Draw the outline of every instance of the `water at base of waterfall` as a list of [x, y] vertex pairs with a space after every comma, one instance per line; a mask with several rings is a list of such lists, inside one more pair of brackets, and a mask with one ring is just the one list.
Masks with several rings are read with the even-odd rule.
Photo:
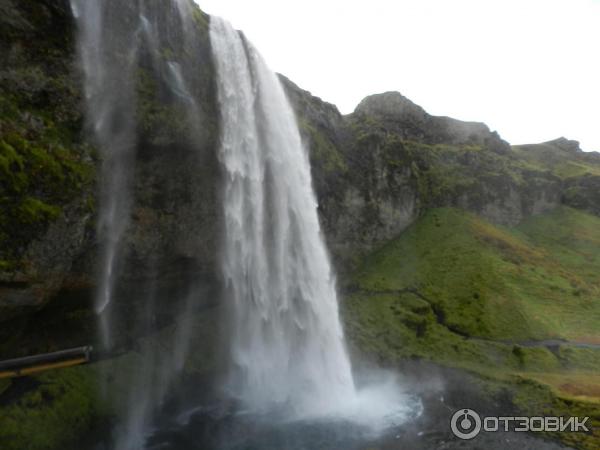
[[[338, 418], [284, 422], [275, 412], [259, 416], [248, 414], [241, 411], [234, 413], [221, 410], [217, 407], [206, 407], [197, 409], [187, 417], [184, 423], [173, 422], [156, 431], [148, 440], [148, 450], [246, 450], [250, 449], [263, 450], [344, 450], [363, 449], [374, 443], [395, 438], [399, 428], [390, 428], [376, 432], [365, 426], [357, 426], [354, 422]], [[410, 416], [405, 411], [401, 415], [402, 424], [417, 415], [418, 409], [414, 409]]]

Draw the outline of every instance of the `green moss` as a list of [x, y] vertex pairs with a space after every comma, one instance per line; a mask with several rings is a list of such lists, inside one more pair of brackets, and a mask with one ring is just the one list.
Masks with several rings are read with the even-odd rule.
[[[72, 141], [72, 134], [40, 112], [28, 112], [23, 109], [21, 114], [13, 117], [11, 113], [3, 119], [3, 133], [0, 142], [0, 203], [3, 213], [0, 217], [0, 240], [3, 244], [0, 251], [0, 258], [4, 260], [15, 260], [19, 258], [19, 252], [27, 243], [43, 232], [48, 223], [58, 217], [63, 206], [81, 192], [82, 188], [92, 183], [94, 176], [93, 161], [84, 159], [89, 152], [88, 148]], [[19, 109], [18, 103], [0, 91], [0, 103], [16, 105]], [[30, 117], [28, 125], [22, 122], [22, 117]], [[35, 124], [35, 129], [30, 129], [31, 124]], [[0, 270], [7, 270], [5, 266]]]
[[299, 123], [302, 133], [308, 137], [311, 156], [314, 161], [313, 167], [317, 167], [325, 172], [335, 172], [340, 174], [345, 173], [348, 169], [347, 165], [339, 151], [329, 138], [313, 126], [303, 119], [299, 119]]
[[0, 173], [4, 182], [4, 189], [9, 192], [21, 192], [26, 185], [26, 178], [23, 173], [24, 164], [22, 155], [21, 155], [9, 144], [2, 139], [0, 142]]
[[415, 173], [419, 180], [419, 185], [423, 203], [428, 206], [437, 206], [443, 204], [450, 204], [462, 194], [468, 193], [472, 201], [485, 202], [483, 186], [500, 186], [510, 183], [520, 186], [526, 184], [526, 178], [521, 167], [510, 157], [502, 156], [490, 151], [484, 151], [484, 147], [473, 145], [450, 145], [442, 144], [430, 145], [417, 142], [408, 141], [403, 144], [410, 152], [416, 162]]
[[168, 61], [174, 60], [176, 59], [176, 55], [172, 48], [165, 47], [160, 50], [160, 55], [163, 60]]
[[33, 377], [36, 387], [28, 391], [15, 402], [5, 405], [0, 405], [0, 440], [3, 450], [20, 450], [25, 449], [38, 450], [56, 448], [63, 448], [73, 442], [90, 428], [95, 414], [95, 404], [97, 404], [95, 375], [91, 369], [86, 367], [79, 367], [49, 372]]
[[584, 154], [580, 153], [566, 151], [550, 143], [538, 144], [514, 146], [513, 151], [519, 162], [522, 166], [530, 170], [544, 171], [563, 179], [575, 178], [589, 175], [600, 176], [600, 164], [594, 163], [586, 159]]
[[[434, 144], [404, 139], [396, 133], [391, 132], [375, 118], [367, 116], [356, 116], [351, 119], [350, 129], [354, 136], [353, 160], [363, 161], [356, 174], [362, 176], [373, 169], [365, 166], [370, 158], [375, 159], [376, 163], [384, 166], [376, 168], [393, 180], [393, 174], [409, 168], [417, 189], [419, 205], [422, 209], [459, 204], [468, 201], [470, 207], [474, 209], [481, 208], [491, 200], [490, 192], [501, 192], [511, 188], [526, 190], [529, 185], [551, 183], [555, 178], [545, 169], [527, 163], [515, 153], [499, 154], [481, 145], [453, 145], [442, 143]], [[374, 180], [367, 180], [365, 190], [372, 190]]]
[[11, 176], [13, 172], [23, 170], [23, 159], [15, 150], [11, 145], [2, 140], [0, 143], [0, 167], [4, 176]]
[[[3, 69], [0, 91], [0, 202], [0, 260], [11, 262], [10, 267], [16, 267], [29, 243], [42, 235], [52, 218], [57, 216], [58, 209], [73, 201], [86, 185], [92, 181], [94, 171], [89, 149], [82, 144], [80, 132], [82, 123], [80, 85], [75, 78], [73, 70], [74, 31], [68, 11], [27, 0], [18, 2], [9, 2], [0, 21], [4, 21], [0, 34], [19, 51], [12, 52]], [[0, 270], [7, 270], [5, 265]]]
[[0, 260], [0, 271], [6, 271], [12, 269], [13, 265], [10, 261], [4, 260]]
[[146, 139], [154, 145], [161, 146], [165, 146], [179, 141], [182, 136], [188, 136], [190, 131], [189, 115], [184, 104], [180, 102], [168, 103], [166, 98], [160, 98], [160, 90], [156, 80], [144, 69], [139, 69], [137, 73], [137, 90], [138, 108], [137, 108], [139, 124], [142, 132]]
[[197, 26], [204, 32], [208, 32], [209, 26], [209, 16], [200, 9], [196, 3], [193, 3], [192, 8], [193, 13], [193, 18]]
[[38, 199], [30, 197], [26, 197], [19, 206], [18, 211], [18, 218], [21, 223], [28, 224], [37, 223], [42, 221], [55, 219], [60, 213], [61, 209], [56, 206], [49, 205]]

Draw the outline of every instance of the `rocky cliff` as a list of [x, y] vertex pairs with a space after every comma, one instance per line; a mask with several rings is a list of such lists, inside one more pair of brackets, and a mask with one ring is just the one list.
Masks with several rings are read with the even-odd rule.
[[[353, 266], [358, 257], [396, 236], [430, 208], [452, 206], [472, 211], [497, 224], [516, 225], [525, 218], [564, 204], [599, 214], [600, 157], [581, 152], [576, 142], [562, 139], [540, 145], [512, 147], [485, 125], [432, 116], [397, 92], [373, 95], [363, 100], [352, 114], [343, 117], [336, 107], [314, 97], [282, 76], [283, 83], [294, 106], [304, 140], [309, 148], [321, 219], [330, 248], [341, 272]], [[82, 112], [82, 77], [77, 65], [74, 39], [75, 27], [67, 0], [0, 0], [0, 79], [0, 157], [2, 217], [0, 221], [0, 321], [38, 307], [63, 290], [93, 287], [97, 246], [95, 230], [96, 180], [98, 157], [84, 130]], [[219, 169], [217, 160], [218, 118], [208, 34], [208, 17], [198, 9], [194, 21], [196, 79], [192, 90], [200, 105], [199, 123], [185, 124], [177, 102], [169, 95], [150, 58], [142, 52], [136, 79], [138, 138], [132, 221], [126, 239], [127, 262], [123, 278], [133, 283], [150, 278], [164, 284], [166, 290], [177, 285], [183, 275], [203, 279], [209, 285], [216, 285], [214, 265], [220, 217], [218, 205]], [[185, 51], [186, 43], [183, 32], [172, 32], [162, 46], [165, 59]]]
[[335, 107], [312, 96], [284, 78], [284, 82], [297, 111], [300, 125], [311, 153], [314, 181], [319, 199], [323, 222], [333, 252], [343, 264], [352, 262], [352, 258], [371, 249], [396, 236], [427, 210], [434, 207], [453, 206], [474, 212], [496, 224], [516, 225], [526, 218], [552, 209], [561, 204], [582, 208], [597, 214], [599, 154], [582, 152], [577, 142], [561, 138], [547, 143], [527, 146], [512, 147], [482, 123], [465, 122], [445, 117], [432, 116], [397, 92], [374, 95], [363, 100], [352, 114], [343, 117]]
[[80, 104], [80, 81], [74, 59], [74, 31], [67, 2], [15, 2], [3, 0], [0, 4], [0, 201], [2, 212], [0, 219], [0, 316], [5, 319], [18, 310], [27, 310], [45, 302], [64, 284], [68, 284], [74, 260], [89, 248], [93, 226], [93, 184], [95, 160], [94, 151], [81, 139], [82, 111]]
[[[78, 62], [75, 40], [76, 28], [68, 0], [2, 1], [0, 5], [0, 106], [0, 202], [2, 209], [0, 220], [0, 321], [35, 310], [62, 291], [80, 290], [90, 297], [95, 277], [98, 244], [96, 236], [97, 189], [100, 160], [84, 121], [83, 78]], [[197, 8], [193, 18], [193, 29], [184, 31], [172, 6], [156, 7], [150, 11], [163, 11], [166, 18], [161, 24], [173, 31], [162, 33], [161, 55], [150, 55], [147, 48], [141, 48], [134, 81], [136, 102], [137, 143], [133, 193], [135, 205], [125, 244], [126, 261], [121, 292], [128, 297], [149, 279], [156, 280], [163, 289], [176, 289], [187, 276], [213, 283], [219, 211], [217, 207], [218, 167], [216, 158], [217, 120], [207, 16]], [[188, 123], [180, 98], [175, 98], [155, 62], [157, 58], [167, 61], [171, 58], [190, 58], [190, 69], [196, 74], [189, 88], [198, 100], [197, 123]], [[138, 23], [133, 10], [120, 8], [119, 19], [126, 23]]]

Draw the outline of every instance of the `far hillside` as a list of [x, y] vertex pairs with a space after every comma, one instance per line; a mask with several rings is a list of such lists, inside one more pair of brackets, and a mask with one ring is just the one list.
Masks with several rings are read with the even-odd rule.
[[516, 405], [524, 411], [544, 410], [564, 413], [575, 410], [592, 416], [596, 426], [592, 435], [576, 442], [584, 448], [594, 448], [600, 437], [600, 234], [600, 218], [569, 207], [559, 207], [548, 213], [531, 217], [513, 228], [494, 225], [471, 213], [451, 208], [432, 209], [397, 238], [365, 258], [347, 286], [347, 330], [357, 346], [364, 352], [393, 363], [408, 359], [428, 360], [452, 367], [459, 367], [480, 375], [490, 383], [510, 393]]

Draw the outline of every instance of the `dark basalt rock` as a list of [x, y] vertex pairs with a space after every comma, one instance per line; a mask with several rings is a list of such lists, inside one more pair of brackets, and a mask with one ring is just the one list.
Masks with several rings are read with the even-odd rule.
[[562, 199], [563, 203], [569, 206], [576, 208], [581, 209], [596, 215], [600, 215], [600, 176], [588, 175], [571, 179], [566, 181]]

